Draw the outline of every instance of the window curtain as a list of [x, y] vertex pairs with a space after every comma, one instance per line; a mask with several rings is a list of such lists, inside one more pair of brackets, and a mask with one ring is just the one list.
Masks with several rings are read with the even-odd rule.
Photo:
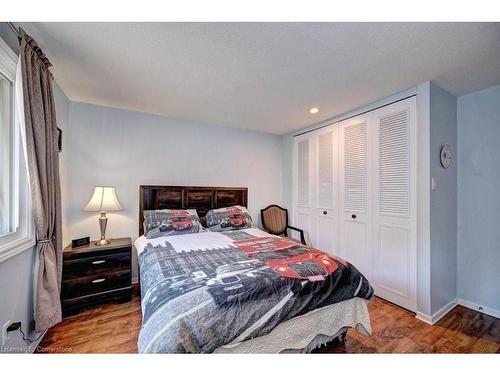
[[62, 318], [60, 298], [60, 292], [62, 269], [61, 199], [57, 142], [58, 136], [52, 84], [51, 64], [34, 40], [21, 29], [21, 43], [20, 64], [22, 80], [22, 95], [20, 121], [24, 120], [24, 127], [21, 122], [22, 133], [25, 147], [29, 176], [33, 214], [37, 239], [37, 264], [35, 278], [36, 282], [35, 305], [35, 332], [43, 331], [60, 322]]

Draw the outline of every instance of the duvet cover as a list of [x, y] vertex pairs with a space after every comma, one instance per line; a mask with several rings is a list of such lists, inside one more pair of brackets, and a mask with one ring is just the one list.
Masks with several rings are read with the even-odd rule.
[[374, 290], [364, 276], [351, 264], [339, 258], [294, 241], [271, 235], [255, 228], [224, 232], [207, 232], [149, 239], [140, 236], [135, 242], [139, 258], [143, 321], [138, 343], [139, 353], [207, 353], [227, 344], [232, 344], [267, 334], [282, 322], [322, 307], [356, 297], [371, 299]]

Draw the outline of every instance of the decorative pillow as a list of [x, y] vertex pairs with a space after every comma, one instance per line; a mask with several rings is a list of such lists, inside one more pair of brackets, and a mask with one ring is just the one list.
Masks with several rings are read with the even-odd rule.
[[196, 210], [176, 210], [165, 209], [161, 210], [143, 210], [144, 220], [144, 233], [146, 238], [153, 238], [191, 233], [205, 232], [205, 230], [201, 224]]
[[250, 215], [247, 209], [242, 206], [233, 206], [229, 207], [209, 210], [206, 216], [206, 220], [207, 228], [211, 231], [220, 232], [250, 228], [254, 226]]

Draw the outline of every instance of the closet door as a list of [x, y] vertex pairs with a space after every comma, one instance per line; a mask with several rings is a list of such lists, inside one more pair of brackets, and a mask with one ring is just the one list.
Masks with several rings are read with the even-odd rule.
[[315, 133], [314, 137], [315, 149], [315, 158], [313, 179], [314, 195], [313, 193], [314, 205], [313, 209], [314, 243], [315, 247], [331, 254], [338, 255], [339, 253], [338, 232], [338, 174], [337, 158], [338, 150], [338, 141], [337, 126], [332, 125], [321, 130]]
[[372, 116], [374, 125], [373, 154], [375, 177], [373, 187], [373, 236], [372, 243], [374, 255], [374, 276], [373, 283], [377, 295], [412, 311], [416, 311], [416, 275], [416, 191], [417, 153], [416, 119], [415, 110], [416, 106], [415, 97], [374, 111]]
[[[294, 170], [292, 175], [293, 181], [293, 217], [292, 221], [295, 226], [304, 230], [305, 237], [307, 244], [311, 243], [312, 215], [312, 173], [313, 169], [312, 162], [312, 138], [310, 134], [306, 134], [295, 138], [294, 144], [293, 165]], [[293, 230], [290, 234], [297, 238], [295, 234]]]
[[364, 274], [366, 278], [370, 279], [372, 274], [371, 265], [371, 254], [369, 245], [370, 239], [370, 207], [371, 199], [369, 188], [369, 184], [371, 176], [371, 164], [369, 155], [370, 115], [368, 114], [340, 122], [340, 131], [341, 183], [341, 255], [350, 262]]

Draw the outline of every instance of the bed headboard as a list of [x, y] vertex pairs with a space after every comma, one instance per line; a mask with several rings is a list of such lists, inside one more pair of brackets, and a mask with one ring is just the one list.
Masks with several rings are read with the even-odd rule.
[[219, 187], [197, 186], [166, 186], [140, 185], [139, 213], [139, 235], [144, 235], [143, 224], [144, 219], [143, 214], [143, 210], [161, 209], [196, 209], [199, 216], [203, 219], [206, 214], [210, 209], [227, 207], [234, 205], [240, 205], [247, 208], [248, 188], [244, 187]]

